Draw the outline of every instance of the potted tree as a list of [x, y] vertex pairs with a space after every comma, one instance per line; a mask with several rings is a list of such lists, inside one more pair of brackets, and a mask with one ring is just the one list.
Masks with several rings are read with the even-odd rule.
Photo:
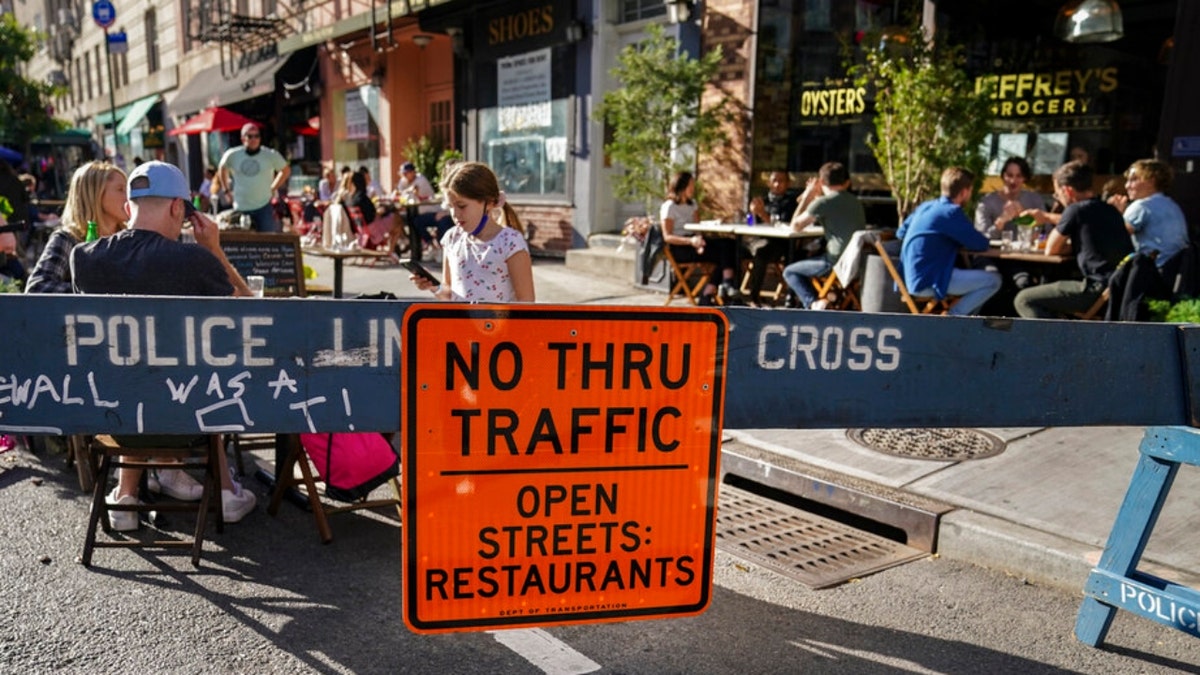
[[648, 28], [648, 39], [636, 45], [627, 46], [620, 54], [612, 74], [619, 84], [618, 88], [606, 93], [598, 110], [611, 130], [611, 138], [603, 145], [608, 158], [621, 169], [613, 179], [614, 195], [625, 201], [642, 201], [649, 213], [653, 213], [655, 205], [663, 199], [667, 182], [674, 171], [693, 169], [699, 154], [707, 152], [725, 139], [720, 126], [732, 117], [728, 96], [722, 96], [711, 106], [701, 107], [701, 98], [709, 82], [714, 78], [722, 58], [719, 47], [696, 59], [681, 50], [676, 39], [664, 34], [661, 26], [653, 25]]
[[651, 25], [647, 31], [650, 37], [639, 44], [627, 46], [618, 57], [618, 65], [610, 72], [619, 84], [617, 88], [606, 93], [597, 111], [609, 127], [612, 136], [603, 146], [608, 159], [619, 168], [613, 179], [613, 189], [617, 198], [627, 202], [642, 202], [647, 216], [631, 218], [624, 225], [623, 236], [638, 245], [635, 284], [662, 283], [666, 276], [664, 270], [651, 279], [651, 270], [659, 265], [663, 243], [661, 233], [654, 225], [657, 204], [664, 198], [668, 180], [675, 171], [694, 169], [698, 155], [708, 151], [724, 140], [722, 124], [732, 118], [728, 96], [720, 96], [712, 106], [702, 107], [701, 100], [707, 85], [714, 77], [722, 59], [719, 47], [696, 59], [684, 51], [675, 38], [665, 35], [661, 26]]
[[881, 36], [862, 51], [860, 62], [850, 66], [849, 71], [858, 86], [867, 88], [874, 101], [874, 132], [868, 142], [896, 199], [899, 218], [903, 220], [918, 204], [939, 195], [939, 182], [942, 171], [951, 166], [965, 167], [981, 178], [986, 158], [979, 152], [980, 145], [993, 128], [991, 89], [978, 89], [963, 68], [965, 61], [961, 45], [936, 44], [930, 41], [920, 25], [912, 25], [906, 32]]

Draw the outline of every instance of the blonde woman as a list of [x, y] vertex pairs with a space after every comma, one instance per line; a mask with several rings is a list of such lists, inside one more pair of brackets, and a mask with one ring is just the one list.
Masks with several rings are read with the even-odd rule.
[[92, 161], [78, 168], [72, 176], [60, 227], [52, 233], [26, 285], [25, 293], [73, 293], [69, 263], [70, 254], [74, 246], [85, 241], [88, 221], [96, 222], [98, 236], [105, 237], [124, 229], [127, 216], [125, 206], [127, 199], [126, 174], [112, 163], [100, 161]]

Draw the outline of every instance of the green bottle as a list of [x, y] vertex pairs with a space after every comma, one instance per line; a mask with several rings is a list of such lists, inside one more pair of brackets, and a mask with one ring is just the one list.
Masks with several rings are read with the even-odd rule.
[[87, 221], [87, 226], [85, 238], [85, 242], [90, 242], [98, 239], [99, 237], [97, 229], [97, 223], [94, 221]]

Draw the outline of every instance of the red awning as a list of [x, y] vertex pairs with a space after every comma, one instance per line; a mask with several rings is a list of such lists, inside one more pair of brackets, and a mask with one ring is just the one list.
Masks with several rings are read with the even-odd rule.
[[173, 136], [221, 131], [228, 131], [239, 130], [247, 123], [262, 127], [261, 124], [237, 113], [221, 107], [207, 109], [189, 119], [182, 125], [167, 133]]

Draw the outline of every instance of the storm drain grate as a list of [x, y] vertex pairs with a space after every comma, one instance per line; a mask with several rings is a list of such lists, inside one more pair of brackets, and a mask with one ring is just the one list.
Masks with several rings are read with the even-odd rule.
[[956, 461], [988, 458], [1002, 453], [1007, 445], [1001, 438], [973, 429], [915, 428], [887, 429], [866, 428], [846, 430], [847, 436], [853, 441], [871, 450], [900, 457], [941, 461]]
[[794, 579], [813, 589], [826, 588], [925, 556], [925, 552], [768, 499], [726, 484], [721, 484], [717, 519], [717, 544], [720, 549]]

